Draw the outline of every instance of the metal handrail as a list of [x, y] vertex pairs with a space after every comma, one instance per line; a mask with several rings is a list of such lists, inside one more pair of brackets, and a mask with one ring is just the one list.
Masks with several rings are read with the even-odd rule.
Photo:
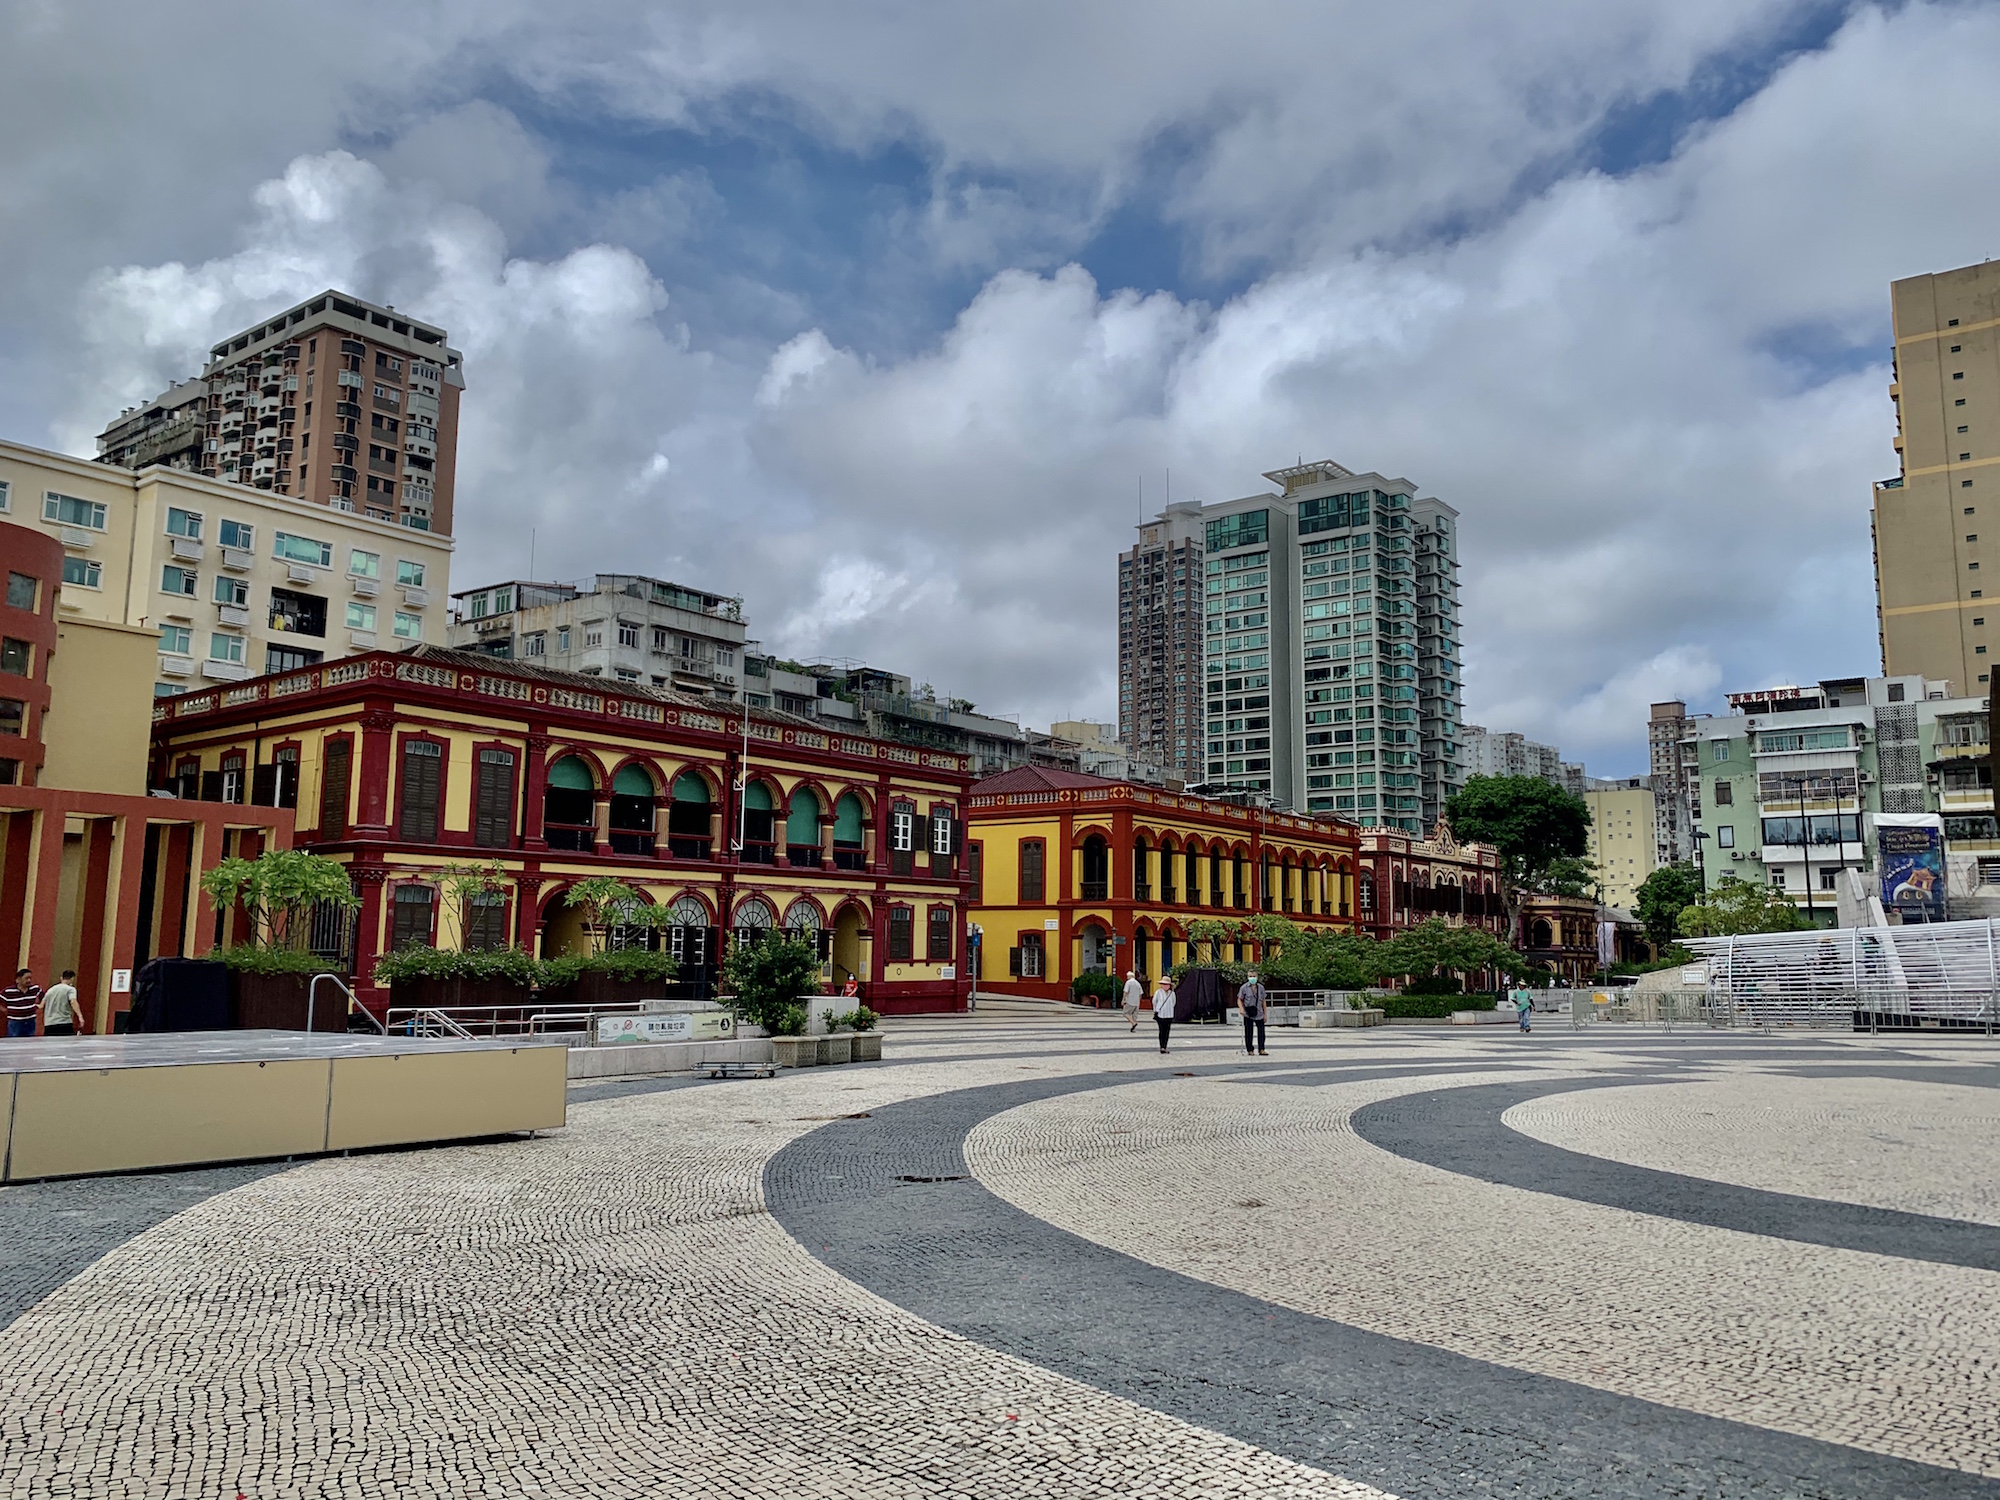
[[[348, 1000], [348, 1015], [355, 1009], [355, 997], [341, 977], [331, 973], [314, 974], [309, 984], [308, 999], [307, 1033], [312, 1033], [317, 988], [321, 981], [331, 981]], [[364, 1015], [367, 1010], [363, 1007]], [[371, 1014], [370, 1021], [374, 1020]]]

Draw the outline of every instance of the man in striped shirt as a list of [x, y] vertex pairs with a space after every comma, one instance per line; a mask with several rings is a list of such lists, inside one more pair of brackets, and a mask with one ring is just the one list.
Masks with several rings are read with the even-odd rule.
[[35, 1037], [42, 990], [31, 981], [31, 969], [23, 967], [18, 970], [13, 984], [0, 993], [0, 1000], [4, 1000], [7, 1014], [7, 1034], [9, 1038]]

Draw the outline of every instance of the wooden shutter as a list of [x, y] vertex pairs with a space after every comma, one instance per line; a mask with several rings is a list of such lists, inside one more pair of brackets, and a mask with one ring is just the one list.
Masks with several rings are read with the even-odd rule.
[[474, 842], [483, 847], [503, 848], [511, 845], [514, 831], [514, 756], [506, 750], [481, 750], [478, 755], [474, 821]]
[[427, 947], [432, 945], [432, 915], [434, 894], [429, 886], [405, 885], [396, 888], [393, 905], [392, 948], [414, 945]]
[[277, 790], [278, 768], [276, 763], [258, 765], [253, 769], [250, 800], [253, 806], [275, 807], [277, 803]]
[[324, 745], [319, 818], [319, 836], [321, 840], [336, 840], [346, 838], [350, 775], [351, 742], [343, 739], [329, 742]]
[[273, 758], [276, 771], [277, 795], [276, 806], [296, 810], [299, 790], [299, 751], [289, 747], [278, 750]]
[[1019, 867], [1019, 899], [1023, 904], [1043, 902], [1044, 897], [1044, 846], [1041, 840], [1028, 840], [1021, 843]]
[[429, 741], [406, 740], [404, 745], [399, 836], [406, 841], [434, 842], [438, 836], [442, 762], [441, 747]]

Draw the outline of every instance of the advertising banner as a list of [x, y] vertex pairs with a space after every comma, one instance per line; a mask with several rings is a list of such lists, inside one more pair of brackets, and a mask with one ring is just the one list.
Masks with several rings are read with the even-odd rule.
[[1946, 878], [1942, 818], [1935, 814], [1877, 814], [1875, 820], [1883, 907], [1903, 912], [1906, 920], [1941, 921], [1945, 919]]
[[726, 1011], [707, 1012], [600, 1016], [596, 1023], [598, 1045], [619, 1045], [718, 1040], [727, 1040], [733, 1036], [734, 1017]]

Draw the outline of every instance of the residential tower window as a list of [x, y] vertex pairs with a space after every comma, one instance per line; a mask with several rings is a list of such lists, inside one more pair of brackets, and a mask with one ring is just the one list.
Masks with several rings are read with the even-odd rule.
[[166, 526], [167, 534], [198, 541], [202, 537], [203, 519], [202, 514], [171, 506], [167, 511]]
[[89, 530], [102, 531], [106, 530], [107, 510], [105, 504], [47, 491], [45, 495], [43, 515], [45, 521]]
[[210, 635], [209, 660], [240, 664], [244, 661], [245, 640], [242, 636], [217, 632]]
[[187, 627], [164, 625], [159, 630], [159, 650], [164, 653], [184, 656], [191, 654], [191, 630]]
[[8, 607], [35, 612], [38, 606], [39, 580], [32, 576], [10, 571], [8, 578], [6, 600]]
[[102, 565], [95, 561], [72, 556], [65, 556], [63, 570], [63, 582], [65, 586], [78, 587], [96, 590], [101, 588]]

